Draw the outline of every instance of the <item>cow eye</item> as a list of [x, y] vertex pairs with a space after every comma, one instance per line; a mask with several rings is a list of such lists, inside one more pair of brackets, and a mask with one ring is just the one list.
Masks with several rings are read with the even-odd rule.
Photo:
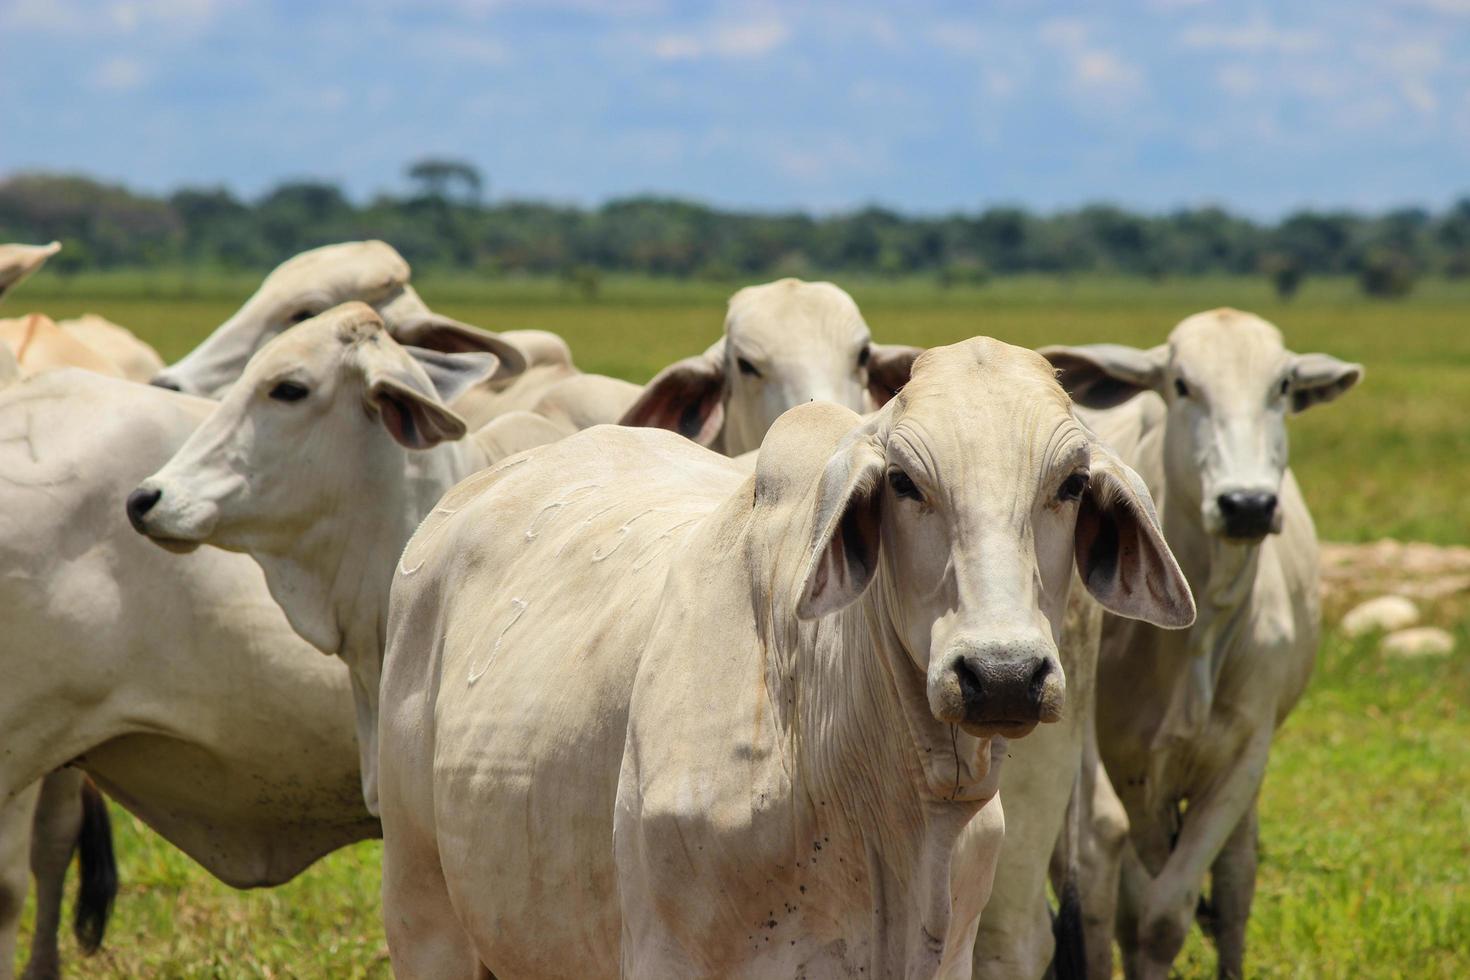
[[316, 315], [314, 311], [307, 309], [303, 309], [295, 312], [288, 317], [288, 325], [295, 325], [310, 319]]
[[909, 476], [900, 469], [889, 470], [888, 477], [890, 485], [897, 496], [922, 502], [923, 496]]
[[1179, 397], [1184, 398], [1189, 397], [1189, 388], [1182, 379], [1176, 378], [1174, 382], [1174, 388]]
[[1283, 377], [1279, 385], [1279, 392], [1280, 396], [1284, 397], [1289, 393], [1290, 387], [1290, 377]]
[[742, 374], [757, 378], [761, 376], [759, 371], [751, 362], [740, 356], [737, 360], [738, 368]]
[[1065, 479], [1059, 488], [1058, 495], [1059, 500], [1066, 502], [1079, 501], [1089, 484], [1089, 474], [1083, 473], [1074, 473]]
[[274, 400], [285, 402], [295, 402], [305, 398], [309, 393], [309, 389], [303, 385], [292, 381], [280, 381], [269, 391], [269, 397]]
[[871, 349], [870, 345], [864, 345], [859, 352], [857, 363], [860, 368], [865, 367], [869, 364], [871, 357]]

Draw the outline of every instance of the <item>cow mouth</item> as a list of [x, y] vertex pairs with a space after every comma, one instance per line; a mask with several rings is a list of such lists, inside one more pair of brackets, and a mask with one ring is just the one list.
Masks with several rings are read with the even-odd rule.
[[144, 532], [147, 539], [165, 550], [175, 554], [188, 554], [193, 552], [201, 546], [201, 542], [187, 539], [169, 537], [151, 532]]
[[1033, 731], [1038, 724], [1037, 720], [1001, 719], [979, 722], [964, 721], [960, 723], [960, 728], [968, 734], [978, 738], [988, 738], [1000, 736], [1010, 739], [1021, 738]]

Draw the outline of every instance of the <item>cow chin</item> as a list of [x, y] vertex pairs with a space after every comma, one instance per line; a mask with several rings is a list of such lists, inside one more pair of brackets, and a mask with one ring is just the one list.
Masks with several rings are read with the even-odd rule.
[[175, 554], [189, 554], [197, 550], [202, 544], [198, 541], [164, 537], [149, 532], [147, 536], [149, 540], [163, 549]]

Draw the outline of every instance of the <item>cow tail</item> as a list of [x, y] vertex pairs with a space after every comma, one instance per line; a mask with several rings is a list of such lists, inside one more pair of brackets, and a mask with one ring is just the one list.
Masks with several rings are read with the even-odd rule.
[[101, 945], [119, 885], [110, 818], [106, 801], [89, 777], [82, 784], [82, 820], [78, 838], [80, 878], [74, 913], [73, 932], [84, 953], [89, 955], [96, 952]]
[[1048, 975], [1059, 980], [1086, 980], [1087, 962], [1082, 904], [1080, 892], [1081, 825], [1084, 785], [1079, 767], [1067, 807], [1064, 826], [1052, 860], [1053, 886], [1057, 893], [1058, 908], [1053, 920], [1054, 953]]

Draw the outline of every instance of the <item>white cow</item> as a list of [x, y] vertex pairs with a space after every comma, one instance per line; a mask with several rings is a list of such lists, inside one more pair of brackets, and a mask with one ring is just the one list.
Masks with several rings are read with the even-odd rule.
[[59, 252], [61, 248], [60, 242], [54, 241], [44, 245], [0, 244], [0, 299], [4, 298], [10, 290], [43, 265], [47, 259]]
[[829, 401], [862, 413], [883, 406], [906, 381], [919, 348], [875, 344], [853, 298], [834, 284], [790, 278], [738, 290], [729, 302], [724, 336], [703, 354], [677, 362], [661, 371], [620, 419], [623, 425], [659, 427], [675, 431], [730, 457], [756, 450], [774, 421], [789, 408], [813, 400]]
[[1147, 440], [1136, 463], [1153, 485], [1165, 487], [1161, 514], [1166, 536], [1200, 600], [1200, 618], [1189, 631], [1170, 633], [1118, 620], [1106, 626], [1099, 680], [1098, 728], [1103, 760], [1128, 813], [1134, 856], [1124, 860], [1118, 932], [1130, 976], [1166, 977], [1196, 912], [1207, 871], [1212, 885], [1202, 918], [1218, 947], [1221, 976], [1242, 976], [1245, 929], [1254, 889], [1257, 827], [1256, 802], [1274, 731], [1302, 695], [1315, 659], [1319, 630], [1317, 543], [1313, 523], [1287, 463], [1286, 416], [1340, 396], [1362, 378], [1363, 368], [1322, 354], [1297, 355], [1284, 348], [1278, 329], [1254, 316], [1228, 308], [1191, 316], [1173, 329], [1166, 344], [1146, 351], [1111, 345], [1046, 349], [1074, 398], [1084, 405], [1111, 406], [1142, 392], [1168, 403], [1162, 438]]
[[764, 441], [755, 473], [665, 433], [599, 427], [513, 458], [451, 490], [414, 536], [395, 577], [381, 697], [379, 799], [386, 830], [384, 912], [395, 969], [402, 977], [525, 976], [785, 975], [867, 970], [873, 976], [967, 973], [985, 853], [963, 845], [950, 883], [956, 839], [994, 793], [1003, 736], [1018, 737], [1061, 712], [1064, 684], [1054, 648], [1075, 553], [1089, 588], [1113, 610], [1176, 625], [1192, 619], [1192, 602], [1137, 479], [1084, 431], [1045, 364], [1032, 353], [981, 338], [920, 356], [908, 386], [869, 421], [825, 403], [788, 412]]
[[[424, 330], [450, 321], [431, 313], [409, 284], [410, 270], [406, 261], [387, 243], [371, 240], [322, 246], [296, 255], [273, 270], [242, 307], [189, 354], [153, 379], [158, 386], [217, 398], [237, 378], [254, 352], [276, 335], [341, 303], [356, 300], [373, 305], [400, 341], [444, 349], [448, 340], [424, 337]], [[524, 371], [528, 362], [519, 342], [483, 332], [466, 350], [486, 350], [492, 346], [501, 366], [492, 382], [504, 385]], [[539, 332], [525, 332], [524, 342], [545, 357], [560, 357], [559, 339]]]
[[485, 353], [451, 355], [401, 347], [390, 338], [380, 317], [367, 305], [349, 302], [267, 343], [218, 407], [168, 463], [130, 494], [127, 507], [136, 530], [172, 547], [205, 543], [250, 554], [263, 568], [268, 585], [296, 631], [323, 652], [341, 655], [350, 668], [357, 710], [357, 730], [367, 807], [376, 813], [372, 775], [376, 770], [377, 700], [389, 591], [396, 560], [410, 536], [445, 491], [464, 477], [520, 450], [560, 438], [564, 430], [536, 414], [513, 411], [466, 438], [464, 422], [445, 404], [496, 371], [495, 357]]

